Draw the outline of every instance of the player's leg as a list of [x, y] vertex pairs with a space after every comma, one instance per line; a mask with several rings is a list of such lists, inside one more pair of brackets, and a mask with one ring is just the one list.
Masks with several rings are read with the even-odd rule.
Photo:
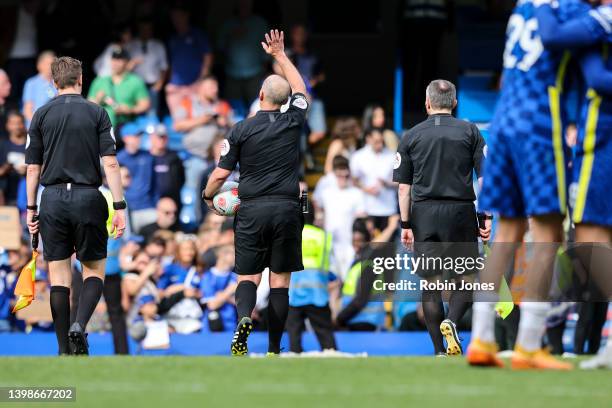
[[[498, 292], [482, 291], [474, 294], [472, 326], [472, 340], [468, 349], [467, 360], [471, 365], [484, 366], [503, 366], [502, 361], [496, 358], [497, 346], [495, 342], [495, 305], [498, 300]], [[493, 284], [495, 288], [499, 288], [504, 273], [510, 264], [519, 245], [522, 240], [526, 230], [526, 220], [522, 218], [508, 218], [502, 217], [498, 222], [495, 237], [495, 242], [488, 257], [484, 268], [479, 277], [481, 283]]]
[[70, 354], [68, 343], [68, 334], [70, 323], [70, 290], [72, 279], [72, 275], [70, 258], [49, 262], [49, 271], [51, 288], [50, 291], [50, 302], [53, 321], [59, 348], [59, 354]]
[[[612, 253], [609, 244], [612, 240], [612, 229], [601, 226], [583, 223], [576, 225], [576, 239], [577, 243], [585, 243], [584, 247], [577, 244], [577, 251], [582, 258], [581, 251], [584, 252], [585, 264], [589, 267], [589, 271], [599, 290], [604, 298], [608, 298], [612, 292], [612, 283], [609, 266], [612, 262], [610, 254]], [[597, 356], [585, 361], [580, 364], [580, 368], [585, 369], [590, 369], [603, 368], [612, 369], [612, 341], [608, 340], [606, 344]]]
[[546, 326], [546, 318], [551, 305], [547, 298], [551, 282], [555, 260], [559, 246], [563, 239], [562, 222], [563, 216], [555, 214], [533, 217], [530, 224], [534, 242], [533, 257], [526, 270], [524, 299], [521, 303], [521, 316], [515, 349], [512, 360], [512, 369], [542, 369], [567, 370], [572, 368], [571, 364], [555, 360], [547, 352], [542, 349], [542, 341]]
[[270, 276], [270, 289], [268, 309], [268, 330], [269, 338], [268, 353], [279, 354], [282, 335], [285, 327], [289, 308], [289, 297], [288, 290], [291, 276], [291, 272], [277, 272], [271, 271]]

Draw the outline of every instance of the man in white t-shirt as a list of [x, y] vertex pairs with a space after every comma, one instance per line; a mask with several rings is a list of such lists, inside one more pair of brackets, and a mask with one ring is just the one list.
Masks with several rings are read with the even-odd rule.
[[327, 181], [318, 184], [313, 196], [316, 210], [315, 219], [327, 232], [332, 234], [334, 260], [333, 271], [343, 278], [347, 272], [354, 255], [352, 244], [352, 227], [356, 218], [365, 217], [367, 214], [365, 206], [364, 194], [361, 190], [353, 186], [351, 182], [351, 176], [348, 159], [342, 156], [336, 156], [333, 161], [333, 172], [325, 176]]
[[364, 192], [367, 213], [376, 228], [382, 231], [386, 228], [390, 216], [397, 214], [397, 198], [396, 191], [397, 185], [392, 181], [395, 158], [395, 154], [385, 147], [383, 133], [376, 129], [368, 131], [366, 138], [366, 145], [354, 153], [350, 161], [350, 168], [355, 184]]
[[168, 70], [168, 63], [166, 51], [163, 43], [153, 37], [154, 31], [154, 25], [152, 20], [144, 18], [138, 22], [138, 36], [127, 44], [126, 48], [132, 59], [130, 63], [134, 64], [133, 72], [142, 78], [150, 92], [151, 106], [151, 112], [157, 113], [159, 98], [159, 94], [165, 81]]

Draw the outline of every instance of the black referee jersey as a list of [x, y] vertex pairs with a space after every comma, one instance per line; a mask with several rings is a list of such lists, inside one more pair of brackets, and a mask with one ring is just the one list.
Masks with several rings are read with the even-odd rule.
[[[461, 245], [461, 243], [476, 243], [478, 239], [478, 223], [474, 204], [475, 196], [473, 182], [474, 171], [480, 177], [484, 154], [485, 142], [477, 127], [471, 123], [457, 119], [449, 114], [435, 114], [406, 132], [403, 137], [397, 152], [393, 181], [412, 186], [411, 195], [410, 221], [415, 241], [415, 251], [432, 256], [448, 255], [477, 256], [477, 245]], [[422, 271], [418, 274], [423, 277], [438, 274], [440, 270]], [[449, 247], [429, 243], [435, 242], [458, 244]]]
[[308, 106], [307, 98], [303, 94], [297, 93], [291, 96], [289, 103], [280, 110], [269, 111], [261, 110], [254, 116], [235, 125], [224, 140], [219, 167], [228, 170], [233, 170], [238, 163], [240, 169], [239, 192], [241, 203], [235, 221], [236, 247], [236, 273], [241, 274], [259, 274], [268, 266], [274, 272], [289, 272], [302, 270], [301, 240], [303, 221], [299, 200], [300, 142]]
[[98, 188], [102, 183], [100, 160], [102, 156], [115, 155], [116, 149], [112, 126], [108, 115], [104, 109], [76, 94], [66, 94], [58, 96], [35, 112], [29, 130], [26, 146], [26, 164], [42, 165], [41, 183], [45, 188], [41, 196], [39, 216], [40, 230], [45, 258], [50, 261], [68, 259], [75, 251], [80, 261], [93, 261], [105, 258], [108, 235], [106, 224], [108, 216], [108, 204]]

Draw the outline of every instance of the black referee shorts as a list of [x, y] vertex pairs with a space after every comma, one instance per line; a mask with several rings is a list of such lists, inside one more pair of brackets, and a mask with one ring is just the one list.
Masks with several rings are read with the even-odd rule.
[[[470, 257], [474, 259], [478, 258], [478, 238], [479, 234], [477, 216], [474, 204], [470, 202], [447, 201], [437, 200], [416, 201], [412, 205], [410, 218], [414, 239], [415, 256], [421, 255], [432, 258], [440, 257], [444, 259], [449, 258]], [[433, 268], [416, 272], [423, 278], [442, 274], [447, 274], [452, 271]], [[476, 272], [475, 267], [461, 273], [466, 275]]]
[[302, 257], [302, 239], [303, 217], [298, 200], [262, 197], [257, 199], [242, 201], [234, 222], [235, 237], [236, 273], [240, 275], [252, 275], [260, 273], [268, 266], [272, 272], [290, 272], [303, 270]]
[[49, 261], [62, 260], [71, 257], [76, 251], [77, 257], [80, 261], [94, 261], [106, 258], [108, 234], [106, 227], [106, 221], [108, 217], [108, 208], [106, 200], [100, 191], [96, 187], [61, 184], [46, 187], [42, 193], [39, 216], [41, 237], [43, 242], [43, 250], [45, 259]]

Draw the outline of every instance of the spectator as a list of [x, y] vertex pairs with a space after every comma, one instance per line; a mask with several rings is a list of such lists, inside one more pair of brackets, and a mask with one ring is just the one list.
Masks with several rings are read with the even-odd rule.
[[160, 230], [168, 230], [174, 232], [179, 231], [178, 216], [177, 218], [178, 212], [177, 206], [173, 199], [169, 197], [163, 197], [157, 202], [156, 211], [156, 221], [141, 228], [140, 233], [145, 239], [146, 242], [149, 242], [155, 233]]
[[213, 55], [207, 36], [200, 30], [191, 26], [189, 11], [177, 5], [171, 12], [171, 17], [176, 33], [170, 40], [168, 45], [170, 60], [170, 80], [166, 87], [166, 99], [169, 110], [172, 115], [185, 97], [193, 93], [195, 84], [198, 78], [209, 75], [212, 67]]
[[153, 20], [149, 18], [144, 18], [139, 21], [137, 25], [138, 29], [138, 36], [128, 43], [126, 47], [132, 59], [131, 63], [134, 67], [133, 69], [134, 73], [141, 77], [147, 86], [149, 92], [151, 103], [151, 112], [157, 114], [159, 107], [159, 94], [167, 77], [168, 69], [168, 62], [165, 47], [160, 41], [154, 38], [154, 27]]
[[291, 352], [299, 353], [303, 352], [302, 343], [302, 334], [305, 328], [305, 320], [308, 319], [316, 335], [322, 350], [337, 348], [333, 332], [332, 316], [330, 306], [330, 298], [333, 299], [338, 287], [337, 277], [330, 271], [331, 245], [332, 236], [316, 226], [305, 224], [302, 233], [302, 251], [304, 270], [292, 276], [289, 291], [290, 305], [287, 322], [287, 331], [289, 335]]
[[0, 141], [0, 205], [3, 201], [9, 205], [15, 205], [20, 181], [24, 179], [26, 170], [25, 157], [25, 150], [27, 135], [23, 115], [17, 111], [13, 111], [8, 114], [6, 126], [8, 133], [8, 139]]
[[150, 106], [150, 101], [147, 89], [143, 81], [136, 75], [128, 71], [129, 55], [125, 49], [117, 46], [112, 49], [111, 60], [111, 76], [97, 76], [90, 87], [88, 98], [92, 101], [104, 107], [109, 115], [111, 122], [115, 128], [133, 120], [136, 116], [147, 112]]
[[333, 158], [339, 155], [343, 156], [348, 159], [350, 159], [351, 155], [356, 151], [360, 133], [360, 129], [357, 121], [353, 118], [348, 117], [338, 119], [335, 124], [332, 133], [333, 140], [331, 142], [327, 152], [324, 170], [326, 174], [332, 171], [332, 164]]
[[[40, 0], [23, 0], [19, 5], [14, 16], [5, 17], [3, 28], [12, 40], [9, 47], [5, 68], [8, 75], [13, 85], [12, 91], [10, 97], [11, 102], [16, 105], [21, 100], [23, 88], [25, 81], [36, 73], [36, 57], [38, 53], [38, 39], [39, 33], [37, 29], [37, 14], [40, 8]], [[2, 49], [1, 53], [5, 53]]]
[[0, 140], [4, 140], [8, 135], [6, 128], [6, 124], [8, 113], [12, 110], [17, 108], [17, 104], [10, 102], [7, 98], [9, 97], [11, 90], [11, 83], [8, 75], [4, 70], [0, 69]]
[[332, 234], [333, 240], [334, 266], [332, 270], [339, 276], [344, 277], [349, 267], [354, 255], [352, 244], [352, 227], [355, 219], [366, 216], [364, 196], [362, 192], [351, 184], [349, 161], [345, 158], [334, 159], [333, 176], [335, 183], [330, 182], [323, 188], [315, 189], [313, 197], [316, 209], [315, 218], [318, 222], [323, 224], [325, 231]]
[[365, 200], [365, 208], [376, 229], [383, 230], [387, 227], [389, 217], [397, 213], [397, 200], [396, 185], [393, 181], [393, 173], [396, 154], [385, 147], [383, 135], [379, 129], [371, 129], [366, 136], [366, 145], [353, 154], [350, 161], [351, 173], [356, 186], [364, 192]]
[[[154, 165], [155, 159], [149, 152], [140, 149], [140, 144], [141, 130], [136, 124], [125, 124], [121, 131], [121, 135], [125, 144], [125, 148], [118, 152], [117, 158], [121, 166], [126, 168], [129, 172], [129, 185], [125, 190], [124, 194], [128, 204], [129, 216], [131, 224], [132, 232], [139, 233], [142, 227], [155, 221], [156, 216], [155, 205], [157, 195], [155, 189], [156, 182], [155, 180]], [[124, 169], [122, 180], [127, 176]]]
[[235, 306], [234, 295], [237, 284], [237, 278], [233, 271], [235, 263], [234, 245], [225, 245], [216, 248], [216, 262], [214, 266], [209, 269], [203, 274], [200, 285], [200, 289], [202, 296], [200, 304], [206, 307], [203, 323], [206, 330], [213, 332], [226, 331], [230, 331], [237, 325], [237, 315]]
[[[94, 71], [98, 77], [107, 77], [112, 75], [112, 55], [115, 49], [120, 48], [127, 49], [133, 38], [131, 27], [126, 24], [120, 24], [113, 30], [111, 43], [107, 45], [103, 52], [94, 60]], [[133, 64], [129, 64], [128, 68], [129, 72], [133, 68]]]
[[[166, 267], [157, 284], [163, 298], [170, 298], [179, 292], [197, 290], [201, 282], [197, 264], [197, 251], [196, 244], [194, 239], [187, 238], [180, 242], [178, 246], [174, 262]], [[200, 330], [202, 326], [202, 311], [198, 301], [194, 299], [183, 299], [169, 310], [166, 316], [169, 324], [177, 332], [183, 334], [189, 334]]]
[[232, 110], [229, 104], [218, 97], [218, 83], [215, 77], [207, 76], [200, 80], [196, 88], [196, 94], [182, 100], [180, 107], [176, 109], [173, 117], [175, 121], [174, 127], [177, 131], [186, 133], [183, 142], [184, 147], [192, 156], [185, 162], [186, 172], [186, 186], [194, 190], [198, 188], [203, 173], [208, 166], [209, 151], [213, 140], [220, 130], [224, 130], [233, 124]]
[[168, 137], [166, 129], [163, 125], [151, 125], [146, 127], [146, 131], [149, 135], [150, 147], [149, 153], [154, 157], [154, 169], [156, 185], [156, 191], [160, 197], [170, 197], [179, 207], [179, 213], [181, 200], [180, 195], [181, 189], [185, 181], [185, 175], [183, 163], [175, 151], [168, 149]]
[[157, 314], [157, 309], [156, 305], [160, 299], [155, 281], [161, 272], [161, 269], [158, 261], [152, 259], [143, 251], [136, 250], [133, 256], [133, 260], [130, 264], [128, 271], [125, 275], [122, 284], [122, 289], [126, 296], [124, 303], [124, 307], [127, 312], [127, 321], [128, 327], [132, 336], [142, 339], [145, 336], [135, 335], [134, 330], [138, 323], [143, 321], [154, 320]]
[[6, 263], [0, 263], [0, 333], [12, 331], [12, 319], [13, 317], [11, 311], [14, 298], [13, 291], [22, 262], [19, 252], [10, 250], [8, 254]]
[[368, 105], [364, 111], [362, 123], [362, 128], [365, 135], [373, 129], [377, 129], [383, 134], [385, 146], [390, 150], [394, 152], [396, 151], [399, 144], [399, 140], [396, 134], [388, 128], [384, 109], [381, 105], [373, 104], [372, 105]]
[[268, 31], [268, 25], [264, 19], [252, 13], [252, 0], [237, 0], [236, 15], [224, 23], [219, 34], [219, 48], [225, 53], [225, 69], [227, 77], [225, 95], [232, 103], [237, 102], [245, 110], [258, 95], [265, 70], [267, 59], [266, 55], [262, 50], [260, 43], [264, 33]]
[[327, 130], [326, 123], [324, 102], [317, 96], [317, 88], [325, 79], [325, 75], [321, 68], [318, 57], [308, 49], [308, 32], [303, 24], [297, 24], [291, 28], [291, 47], [287, 52], [288, 57], [292, 59], [298, 70], [302, 75], [309, 86], [309, 93], [312, 99], [310, 105], [307, 120], [309, 131], [308, 140], [308, 144], [313, 145], [323, 139]]
[[385, 311], [382, 299], [376, 296], [381, 293], [373, 289], [374, 281], [381, 278], [373, 273], [372, 265], [368, 260], [373, 258], [373, 251], [369, 244], [371, 237], [365, 225], [361, 220], [357, 220], [352, 229], [352, 242], [354, 257], [350, 264], [350, 269], [345, 277], [342, 289], [342, 309], [336, 317], [337, 326], [346, 327], [351, 331], [374, 331], [384, 327]]
[[55, 53], [51, 51], [44, 51], [38, 56], [37, 65], [38, 75], [30, 78], [25, 82], [22, 101], [23, 103], [23, 111], [28, 127], [35, 111], [57, 95], [57, 90], [54, 85], [51, 74], [51, 65], [56, 57]]

